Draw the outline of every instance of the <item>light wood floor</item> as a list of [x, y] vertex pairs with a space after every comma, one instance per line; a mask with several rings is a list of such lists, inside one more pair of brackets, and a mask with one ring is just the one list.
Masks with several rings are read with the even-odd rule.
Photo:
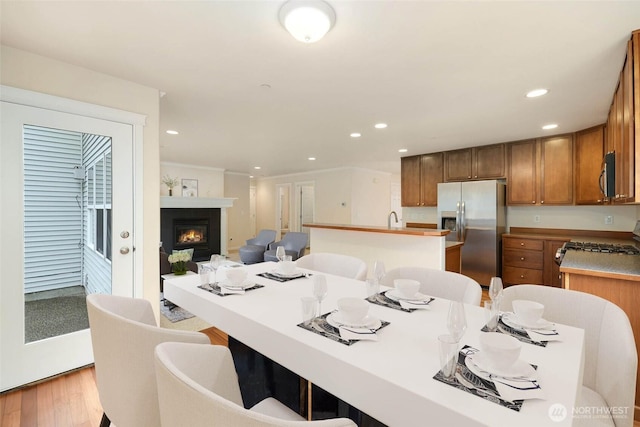
[[[91, 366], [13, 391], [0, 394], [0, 427], [95, 427], [99, 426], [103, 411], [100, 403], [96, 384], [94, 367]], [[228, 345], [228, 336], [216, 328], [210, 328], [202, 331], [209, 336], [212, 344], [223, 345]]]

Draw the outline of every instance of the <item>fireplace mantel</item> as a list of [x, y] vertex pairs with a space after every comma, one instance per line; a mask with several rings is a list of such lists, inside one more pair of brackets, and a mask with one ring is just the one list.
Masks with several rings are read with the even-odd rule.
[[210, 198], [188, 197], [166, 196], [162, 196], [160, 199], [160, 207], [163, 208], [229, 208], [233, 206], [233, 202], [237, 198]]

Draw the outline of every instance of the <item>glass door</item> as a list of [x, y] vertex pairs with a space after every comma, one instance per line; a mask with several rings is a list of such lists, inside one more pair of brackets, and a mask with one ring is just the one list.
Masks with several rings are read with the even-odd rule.
[[2, 263], [0, 294], [0, 392], [92, 363], [93, 358], [86, 314], [86, 294], [98, 292], [134, 296], [133, 219], [133, 126], [89, 117], [15, 104], [2, 101], [1, 106], [1, 121], [0, 176], [2, 184], [0, 223], [3, 238], [0, 244]]

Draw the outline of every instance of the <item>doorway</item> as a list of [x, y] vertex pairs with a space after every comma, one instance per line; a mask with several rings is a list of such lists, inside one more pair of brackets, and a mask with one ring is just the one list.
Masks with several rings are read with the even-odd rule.
[[[86, 321], [61, 316], [82, 311], [86, 294], [96, 292], [132, 296], [137, 292], [134, 286], [134, 178], [137, 174], [134, 164], [134, 143], [141, 142], [140, 116], [50, 96], [2, 86], [1, 114], [0, 181], [2, 188], [0, 202], [1, 264], [0, 308], [3, 320], [0, 324], [0, 392], [93, 363], [90, 334]], [[31, 307], [34, 301], [42, 301], [35, 315]], [[31, 336], [35, 322], [42, 333]], [[121, 118], [129, 123], [114, 121], [114, 114]], [[111, 120], [96, 118], [103, 114]], [[82, 112], [90, 110], [92, 118]]]
[[291, 223], [291, 184], [280, 184], [276, 186], [276, 229], [279, 233], [281, 239], [290, 231]]
[[296, 231], [304, 232], [309, 235], [308, 244], [308, 248], [311, 247], [309, 227], [303, 227], [303, 224], [315, 222], [315, 182], [310, 181], [308, 182], [304, 182], [296, 183], [296, 191], [295, 189], [296, 200], [295, 204], [296, 208]]

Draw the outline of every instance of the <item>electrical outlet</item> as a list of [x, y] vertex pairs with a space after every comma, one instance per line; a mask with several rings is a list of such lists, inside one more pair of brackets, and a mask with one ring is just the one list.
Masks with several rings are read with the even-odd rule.
[[613, 216], [611, 215], [606, 215], [604, 219], [604, 223], [607, 225], [609, 225], [613, 224]]
[[539, 223], [540, 221], [540, 215], [534, 215], [534, 223]]

